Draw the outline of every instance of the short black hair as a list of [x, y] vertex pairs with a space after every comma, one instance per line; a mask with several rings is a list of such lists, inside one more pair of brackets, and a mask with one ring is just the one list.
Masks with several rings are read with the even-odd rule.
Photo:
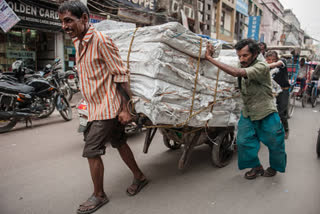
[[260, 42], [259, 45], [263, 45], [265, 49], [266, 51], [267, 49], [267, 44], [263, 42]]
[[249, 49], [249, 50], [253, 55], [258, 54], [259, 54], [260, 50], [258, 43], [255, 40], [251, 39], [242, 39], [244, 40], [240, 40], [237, 44], [236, 42], [235, 49], [238, 51], [242, 49], [243, 48], [248, 45]]
[[76, 1], [66, 1], [60, 5], [58, 9], [58, 13], [63, 13], [67, 11], [70, 11], [72, 15], [76, 16], [79, 20], [81, 18], [83, 14], [87, 14], [89, 18], [90, 17], [90, 13], [88, 8], [85, 4], [78, 0], [74, 0]]
[[271, 51], [273, 50], [267, 52], [265, 57], [268, 57], [273, 56], [277, 58], [278, 59], [279, 59], [278, 54], [276, 51]]

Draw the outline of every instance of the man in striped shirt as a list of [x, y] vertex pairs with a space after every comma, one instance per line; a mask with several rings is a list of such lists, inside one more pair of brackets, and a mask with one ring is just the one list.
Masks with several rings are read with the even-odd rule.
[[118, 49], [110, 38], [100, 32], [96, 31], [94, 27], [89, 24], [89, 11], [87, 7], [79, 1], [67, 1], [60, 6], [58, 11], [63, 30], [72, 38], [76, 49], [76, 61], [80, 82], [82, 94], [88, 104], [88, 124], [84, 136], [85, 144], [83, 153], [83, 157], [88, 159], [90, 171], [94, 186], [94, 192], [87, 201], [81, 204], [77, 211], [79, 213], [92, 213], [98, 209], [109, 201], [104, 191], [103, 186], [104, 167], [101, 156], [105, 154], [105, 146], [106, 142], [111, 142], [112, 147], [117, 148], [123, 160], [132, 172], [134, 176], [133, 184], [127, 188], [127, 194], [132, 196], [138, 193], [148, 182], [146, 178], [137, 165], [132, 152], [130, 148], [127, 144], [124, 129], [124, 125], [132, 119], [128, 109], [128, 101], [131, 95], [128, 83], [128, 71], [120, 57]]

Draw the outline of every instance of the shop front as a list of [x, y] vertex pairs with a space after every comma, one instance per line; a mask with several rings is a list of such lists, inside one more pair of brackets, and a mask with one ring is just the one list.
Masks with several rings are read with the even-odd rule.
[[57, 11], [59, 5], [52, 3], [39, 1], [21, 0], [7, 0], [8, 4], [18, 16], [20, 20], [8, 33], [0, 32], [0, 70], [5, 71], [10, 71], [12, 63], [17, 60], [23, 60], [26, 66], [37, 71], [43, 68], [47, 64], [53, 62], [56, 57], [63, 58], [63, 35], [61, 31], [61, 26]]

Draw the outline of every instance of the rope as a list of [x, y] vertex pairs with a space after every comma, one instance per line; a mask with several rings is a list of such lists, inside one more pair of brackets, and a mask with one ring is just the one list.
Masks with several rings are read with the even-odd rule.
[[[218, 69], [216, 81], [216, 83], [214, 95], [214, 101], [212, 102], [216, 102], [217, 88], [218, 90], [219, 77], [220, 69]], [[210, 112], [214, 111], [213, 110], [214, 105], [212, 105], [211, 108]], [[206, 123], [205, 127], [208, 127], [208, 124], [209, 120], [207, 120]]]
[[136, 33], [139, 28], [136, 28], [133, 34], [130, 44], [128, 52], [127, 61], [127, 67], [129, 78], [128, 83], [130, 87], [130, 71], [129, 73], [130, 65], [130, 60], [129, 62], [131, 50], [135, 36]]
[[[139, 28], [136, 28], [134, 32], [129, 46], [127, 58], [127, 64], [128, 80], [128, 84], [130, 90], [131, 87], [130, 86], [131, 82], [130, 77], [130, 56], [133, 43], [135, 36], [136, 33]], [[134, 111], [134, 104], [131, 99], [128, 103], [128, 108], [130, 103], [131, 103], [131, 109], [130, 113], [133, 117], [134, 116], [136, 115], [131, 111]], [[130, 109], [129, 107], [128, 109]]]
[[192, 97], [192, 103], [191, 105], [189, 117], [185, 123], [186, 125], [187, 123], [187, 121], [191, 119], [194, 116], [192, 116], [194, 104], [194, 100], [196, 92], [196, 90], [198, 79], [199, 70], [201, 57], [202, 47], [202, 39], [200, 36], [200, 44], [199, 53], [197, 65], [196, 76], [195, 75], [194, 89]]

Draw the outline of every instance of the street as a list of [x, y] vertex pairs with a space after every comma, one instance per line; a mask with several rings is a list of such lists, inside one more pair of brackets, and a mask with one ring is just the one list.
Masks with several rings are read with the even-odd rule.
[[[289, 120], [290, 130], [290, 135], [286, 143], [286, 149], [288, 157], [287, 172], [283, 174], [279, 173], [274, 177], [270, 178], [260, 177], [254, 180], [246, 180], [243, 176], [246, 170], [240, 171], [237, 167], [237, 158], [236, 153], [230, 164], [223, 169], [212, 167], [210, 150], [207, 144], [196, 148], [192, 154], [188, 167], [183, 172], [176, 169], [181, 154], [181, 150], [169, 151], [162, 142], [162, 136], [157, 133], [150, 147], [148, 154], [142, 153], [145, 132], [130, 137], [128, 142], [134, 153], [140, 167], [151, 181], [138, 195], [131, 197], [127, 196], [125, 191], [132, 181], [132, 176], [116, 151], [109, 146], [104, 157], [105, 171], [104, 188], [111, 201], [94, 213], [129, 214], [207, 214], [211, 213], [222, 214], [267, 214], [271, 213], [292, 214], [320, 214], [320, 189], [319, 185], [320, 173], [320, 160], [316, 155], [316, 140], [320, 123], [320, 106], [303, 108], [298, 101], [293, 117]], [[87, 199], [93, 191], [87, 160], [81, 157], [83, 144], [82, 134], [76, 132], [79, 120], [74, 110], [74, 119], [66, 123], [57, 112], [47, 119], [33, 121], [33, 128], [26, 128], [21, 122], [13, 131], [0, 135], [0, 214], [65, 214], [76, 213], [79, 204]], [[264, 168], [268, 167], [268, 152], [266, 147], [262, 146], [259, 154]]]

